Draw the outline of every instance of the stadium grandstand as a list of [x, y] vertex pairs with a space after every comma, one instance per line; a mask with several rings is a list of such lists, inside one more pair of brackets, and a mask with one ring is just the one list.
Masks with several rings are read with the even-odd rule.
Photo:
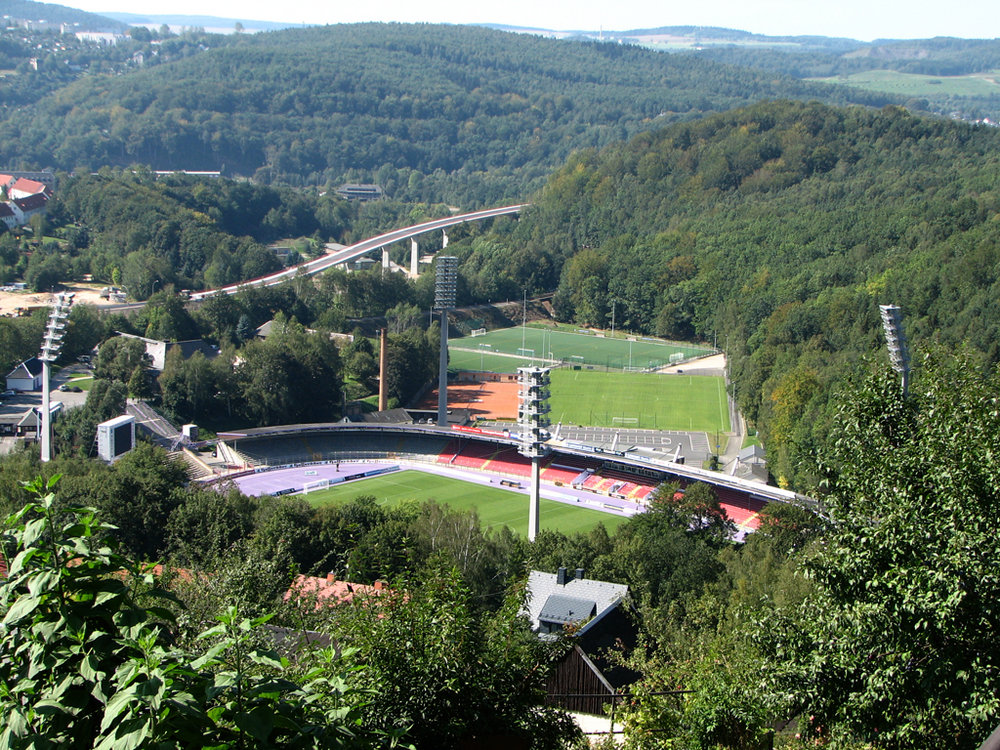
[[[431, 425], [333, 423], [276, 426], [219, 434], [220, 448], [243, 459], [242, 473], [258, 473], [274, 468], [347, 462], [387, 462], [428, 471], [453, 468], [520, 480], [530, 475], [530, 462], [517, 452], [518, 438], [504, 432], [468, 428], [443, 428]], [[712, 484], [726, 513], [743, 533], [758, 527], [758, 513], [769, 502], [791, 503], [817, 509], [814, 500], [789, 491], [732, 476], [623, 451], [613, 452], [576, 445], [572, 447], [556, 445], [541, 466], [542, 483], [587, 494], [610, 508], [629, 513], [643, 510], [656, 487], [665, 482], [677, 483], [681, 489], [697, 481]]]

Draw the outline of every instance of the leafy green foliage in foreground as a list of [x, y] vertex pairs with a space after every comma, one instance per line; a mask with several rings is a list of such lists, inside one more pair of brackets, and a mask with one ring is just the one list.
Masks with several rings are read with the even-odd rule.
[[[769, 516], [741, 550], [725, 550], [718, 559], [725, 569], [697, 598], [675, 599], [686, 604], [684, 617], [663, 618], [647, 629], [648, 648], [633, 658], [645, 676], [625, 717], [630, 748], [657, 748], [664, 733], [684, 748], [758, 748], [773, 724], [794, 719], [809, 746], [839, 748], [975, 747], [988, 736], [1000, 717], [1000, 647], [995, 636], [1000, 626], [1000, 546], [994, 525], [1000, 510], [1000, 464], [994, 447], [1000, 434], [999, 376], [979, 374], [976, 358], [963, 353], [954, 359], [937, 352], [923, 359], [908, 399], [901, 396], [898, 379], [885, 368], [867, 377], [844, 395], [834, 443], [826, 454], [828, 528], [820, 529], [794, 507]], [[651, 693], [678, 687], [693, 691], [681, 696], [655, 696]]]
[[908, 400], [901, 397], [896, 379], [884, 373], [865, 379], [838, 418], [839, 429], [827, 463], [830, 491], [827, 501], [834, 525], [822, 553], [806, 563], [817, 589], [779, 640], [793, 659], [783, 681], [820, 726], [837, 727], [876, 745], [898, 747], [972, 747], [984, 739], [996, 723], [1000, 705], [1000, 543], [995, 527], [1000, 511], [1000, 460], [995, 449], [1000, 432], [1000, 376], [978, 376], [975, 360], [963, 353], [953, 360], [937, 353], [924, 359]]
[[344, 664], [328, 652], [323, 665], [291, 681], [285, 676], [289, 665], [275, 653], [253, 647], [249, 633], [263, 621], [242, 620], [231, 608], [219, 625], [203, 634], [212, 646], [199, 653], [185, 653], [170, 646], [171, 597], [153, 585], [152, 578], [93, 536], [103, 528], [90, 510], [78, 508], [57, 509], [50, 480], [44, 487], [39, 480], [32, 488], [40, 497], [7, 520], [2, 538], [3, 554], [9, 562], [9, 575], [0, 585], [0, 745], [7, 748], [91, 747], [112, 749], [167, 746], [238, 747], [371, 747], [379, 739], [359, 725], [358, 702], [345, 680]]

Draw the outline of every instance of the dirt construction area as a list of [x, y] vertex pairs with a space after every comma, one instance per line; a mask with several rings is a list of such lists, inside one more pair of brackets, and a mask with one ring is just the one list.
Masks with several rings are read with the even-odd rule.
[[[20, 311], [49, 306], [52, 295], [46, 292], [38, 293], [23, 291], [0, 291], [0, 316], [17, 316]], [[75, 292], [74, 304], [84, 303], [99, 306], [114, 304], [100, 297], [100, 292], [104, 285], [99, 284], [70, 284], [63, 287], [63, 291]]]

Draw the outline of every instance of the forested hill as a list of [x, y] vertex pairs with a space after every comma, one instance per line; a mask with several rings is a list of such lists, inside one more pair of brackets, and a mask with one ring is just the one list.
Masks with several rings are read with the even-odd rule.
[[55, 3], [36, 2], [32, 0], [0, 0], [0, 16], [18, 20], [29, 20], [36, 23], [41, 19], [46, 23], [57, 26], [61, 24], [73, 24], [78, 31], [114, 32], [123, 33], [127, 28], [126, 24], [102, 15], [87, 12]]
[[[801, 460], [824, 435], [833, 387], [852, 371], [860, 358], [882, 347], [877, 304], [902, 304], [919, 367], [921, 345], [936, 337], [950, 345], [968, 342], [996, 364], [1000, 355], [1000, 130], [917, 117], [895, 108], [880, 111], [778, 101], [642, 134], [627, 143], [574, 156], [550, 181], [531, 211], [514, 230], [505, 266], [523, 277], [545, 287], [562, 277], [554, 303], [560, 316], [584, 324], [609, 325], [612, 300], [618, 325], [638, 332], [716, 340], [729, 349], [737, 398], [751, 421], [760, 427], [777, 471], [807, 490], [810, 475]], [[497, 257], [496, 243], [484, 243], [463, 264], [471, 275]]]
[[883, 105], [888, 97], [804, 82], [771, 73], [757, 73], [683, 56], [668, 56], [625, 45], [566, 42], [475, 27], [384, 24], [364, 24], [288, 30], [264, 34], [205, 37], [208, 50], [169, 64], [157, 64], [157, 44], [149, 44], [146, 68], [114, 76], [87, 76], [26, 107], [11, 108], [4, 114], [0, 163], [14, 167], [85, 169], [140, 163], [159, 169], [223, 170], [227, 174], [295, 185], [336, 183], [349, 178], [382, 183], [393, 197], [411, 200], [443, 200], [466, 206], [520, 197], [577, 148], [604, 146], [655, 126], [778, 96]]

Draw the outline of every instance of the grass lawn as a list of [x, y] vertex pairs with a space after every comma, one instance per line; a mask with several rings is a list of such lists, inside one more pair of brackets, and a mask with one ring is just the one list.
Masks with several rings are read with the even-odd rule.
[[522, 356], [539, 364], [545, 361], [560, 361], [577, 364], [587, 364], [619, 370], [660, 367], [669, 363], [672, 355], [679, 354], [686, 358], [711, 353], [710, 349], [644, 337], [601, 336], [579, 330], [528, 327], [516, 327], [490, 331], [481, 336], [452, 339], [449, 343], [449, 350], [463, 349], [474, 353], [477, 361], [482, 350]]
[[71, 375], [68, 382], [84, 391], [89, 391], [93, 384], [93, 376], [84, 374], [76, 374]]
[[580, 425], [686, 431], [727, 432], [731, 429], [723, 377], [668, 374], [643, 374], [557, 369], [551, 372], [551, 419], [553, 423], [562, 422]]
[[[507, 526], [520, 535], [526, 535], [528, 519], [528, 499], [526, 495], [412, 470], [407, 470], [313, 492], [303, 496], [313, 507], [345, 502], [361, 495], [374, 495], [379, 504], [395, 506], [410, 500], [424, 501], [432, 499], [458, 510], [475, 509], [484, 528]], [[611, 532], [626, 520], [624, 517], [558, 502], [540, 499], [540, 528], [560, 531], [567, 534], [590, 530], [601, 522]]]
[[[501, 373], [515, 373], [518, 367], [525, 367], [533, 365], [533, 360], [487, 353], [453, 349], [449, 346], [449, 371], [453, 372], [466, 371], [477, 371]], [[468, 338], [463, 341], [470, 341]]]
[[888, 70], [872, 70], [845, 76], [811, 79], [827, 83], [846, 85], [869, 90], [889, 93], [912, 97], [957, 96], [996, 96], [1000, 91], [1000, 71], [995, 71], [957, 76], [937, 76], [905, 73]]

